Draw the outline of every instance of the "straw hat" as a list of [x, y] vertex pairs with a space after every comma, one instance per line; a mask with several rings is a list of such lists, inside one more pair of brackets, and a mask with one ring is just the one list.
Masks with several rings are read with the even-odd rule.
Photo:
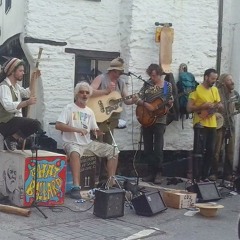
[[121, 58], [119, 57], [114, 59], [110, 62], [110, 66], [107, 70], [107, 71], [114, 70], [124, 71], [124, 60]]
[[196, 207], [200, 209], [200, 214], [207, 217], [212, 217], [216, 216], [218, 209], [224, 208], [224, 206], [222, 205], [210, 203], [200, 203], [202, 204], [198, 203], [200, 204], [195, 204]]

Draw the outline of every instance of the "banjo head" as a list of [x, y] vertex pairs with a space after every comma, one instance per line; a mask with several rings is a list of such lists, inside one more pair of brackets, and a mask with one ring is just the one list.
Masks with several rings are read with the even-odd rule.
[[216, 117], [217, 125], [216, 129], [220, 129], [223, 125], [224, 123], [224, 119], [223, 115], [217, 112], [216, 114], [215, 112]]

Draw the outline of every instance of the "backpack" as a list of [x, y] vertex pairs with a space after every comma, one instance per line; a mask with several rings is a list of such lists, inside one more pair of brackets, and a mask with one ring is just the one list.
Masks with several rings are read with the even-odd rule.
[[189, 113], [187, 111], [187, 105], [189, 93], [195, 90], [198, 84], [198, 81], [197, 83], [193, 74], [189, 72], [184, 71], [179, 73], [179, 79], [177, 83], [178, 93], [179, 95], [178, 100], [179, 98], [179, 109], [180, 117], [183, 121], [183, 119], [186, 114], [186, 119], [190, 118], [189, 117]]

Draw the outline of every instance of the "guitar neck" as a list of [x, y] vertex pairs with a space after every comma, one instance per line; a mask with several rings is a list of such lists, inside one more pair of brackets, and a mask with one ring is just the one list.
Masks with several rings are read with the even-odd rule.
[[121, 98], [113, 100], [117, 103], [120, 103], [124, 101], [132, 98], [135, 94], [131, 95]]

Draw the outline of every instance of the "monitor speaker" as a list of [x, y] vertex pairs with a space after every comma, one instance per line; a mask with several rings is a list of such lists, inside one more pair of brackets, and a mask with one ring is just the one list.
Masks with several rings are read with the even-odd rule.
[[124, 215], [124, 207], [125, 193], [126, 192], [121, 189], [110, 189], [106, 190], [96, 190], [95, 193], [95, 197], [93, 214], [97, 216], [98, 217], [106, 219], [109, 218], [113, 218], [120, 217]]
[[132, 203], [135, 210], [136, 214], [146, 216], [151, 216], [158, 213], [163, 211], [167, 209], [166, 204], [165, 204], [161, 195], [159, 191], [157, 192], [153, 192], [145, 193], [132, 199]]
[[221, 196], [218, 190], [215, 182], [205, 182], [201, 183], [197, 183], [187, 188], [188, 191], [191, 192], [197, 193], [198, 202], [205, 202], [212, 201], [216, 201], [221, 199]]

